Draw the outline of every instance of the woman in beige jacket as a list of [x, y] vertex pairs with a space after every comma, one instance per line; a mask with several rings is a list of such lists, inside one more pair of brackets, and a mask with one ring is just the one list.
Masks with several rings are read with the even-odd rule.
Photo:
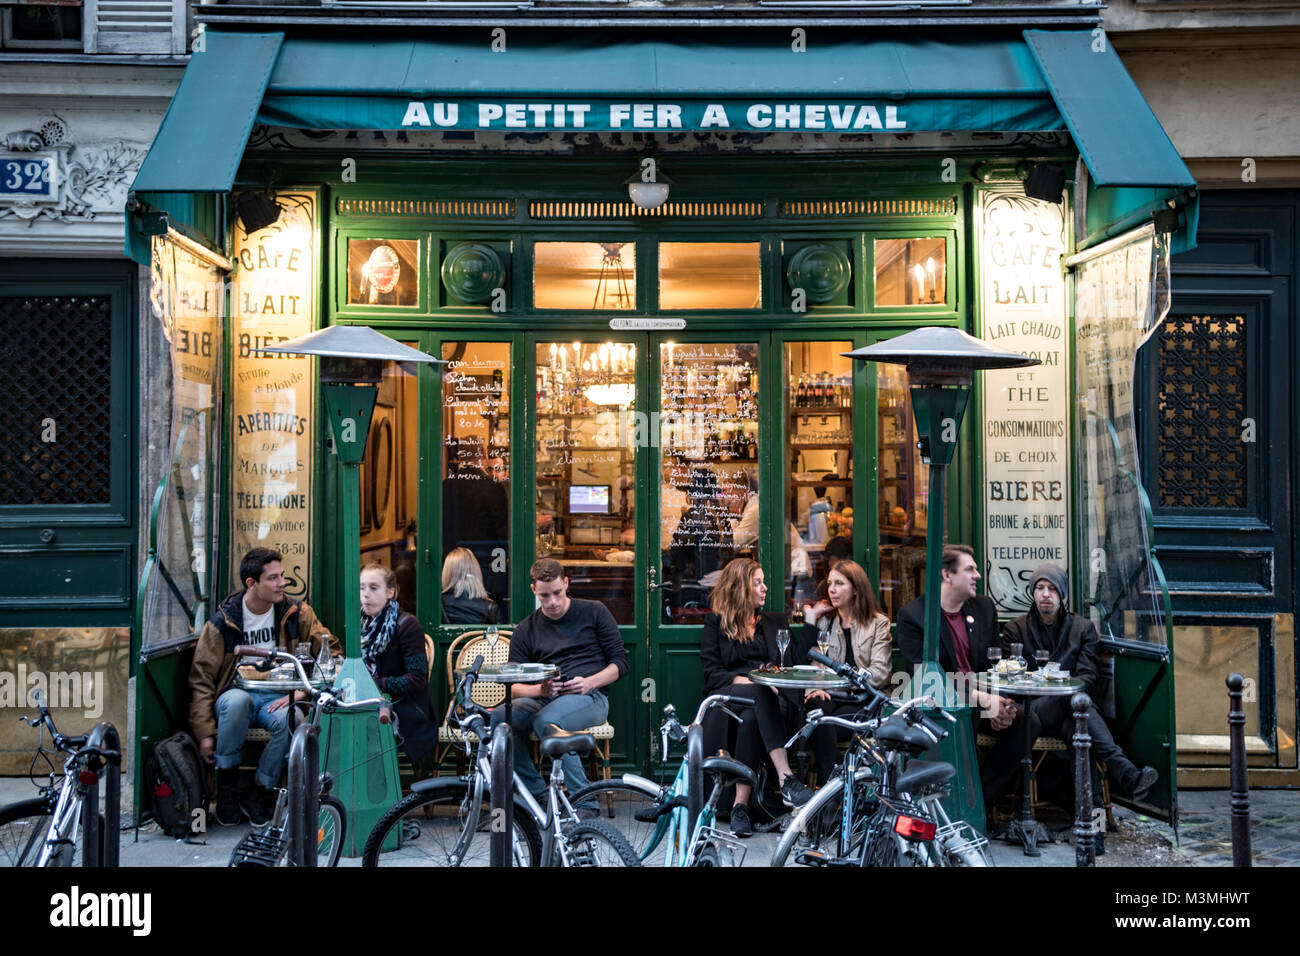
[[[881, 609], [868, 576], [863, 568], [853, 560], [837, 562], [829, 573], [827, 582], [829, 599], [805, 607], [804, 647], [825, 646], [825, 655], [838, 662], [845, 662], [869, 672], [872, 686], [883, 690], [889, 683], [892, 655], [889, 619]], [[834, 727], [821, 727], [814, 734], [812, 739], [820, 785], [825, 783], [837, 761], [839, 734]], [[858, 708], [855, 704], [834, 701], [823, 691], [810, 691], [807, 696], [808, 708], [819, 707], [827, 714], [851, 716]], [[849, 732], [842, 731], [846, 740]]]

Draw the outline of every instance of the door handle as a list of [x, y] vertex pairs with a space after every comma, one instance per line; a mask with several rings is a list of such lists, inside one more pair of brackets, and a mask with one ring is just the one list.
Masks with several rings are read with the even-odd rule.
[[671, 582], [666, 581], [660, 583], [656, 583], [657, 575], [657, 568], [653, 565], [649, 565], [647, 573], [647, 589], [648, 593], [652, 593], [657, 590], [667, 588], [671, 586]]

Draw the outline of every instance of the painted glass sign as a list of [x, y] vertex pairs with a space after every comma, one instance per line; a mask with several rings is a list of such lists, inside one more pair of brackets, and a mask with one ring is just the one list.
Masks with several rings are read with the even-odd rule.
[[248, 236], [236, 229], [235, 256], [237, 260], [232, 327], [233, 438], [231, 472], [232, 564], [237, 567], [239, 557], [253, 547], [271, 547], [282, 554], [289, 595], [304, 598], [309, 584], [311, 556], [312, 452], [314, 437], [312, 359], [304, 357], [264, 352], [265, 348], [313, 331], [318, 280], [315, 253], [316, 195], [309, 193], [278, 193], [282, 214], [277, 222]]
[[1034, 567], [1045, 560], [1069, 568], [1068, 333], [1066, 319], [1065, 282], [1060, 260], [1066, 249], [1065, 210], [1059, 205], [1028, 199], [1019, 188], [1012, 191], [988, 191], [982, 195], [981, 291], [985, 340], [1001, 349], [1038, 357], [1040, 366], [984, 372], [985, 568], [986, 592], [1001, 612], [1020, 614], [1030, 607], [1026, 589]]
[[57, 157], [53, 154], [22, 153], [16, 154], [0, 154], [0, 199], [21, 199], [25, 201], [56, 201], [58, 193], [57, 173], [58, 169]]

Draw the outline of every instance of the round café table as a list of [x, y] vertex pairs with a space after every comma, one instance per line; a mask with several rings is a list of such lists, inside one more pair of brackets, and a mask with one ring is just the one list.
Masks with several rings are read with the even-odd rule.
[[831, 690], [849, 687], [851, 683], [849, 679], [841, 676], [828, 669], [823, 669], [813, 665], [796, 665], [768, 670], [756, 669], [749, 672], [749, 679], [757, 684], [783, 689], [810, 689]]
[[[511, 694], [511, 684], [539, 684], [556, 677], [559, 673], [558, 665], [535, 663], [512, 664], [507, 662], [499, 665], [484, 665], [479, 669], [477, 680], [489, 683], [503, 684], [506, 688], [504, 722], [510, 724], [512, 719]], [[457, 676], [463, 676], [470, 668], [463, 668], [456, 671]]]
[[[1034, 818], [1030, 789], [1030, 784], [1033, 767], [1031, 726], [1027, 716], [1023, 720], [1022, 781], [1021, 802], [1018, 817], [1010, 821], [1004, 829], [994, 836], [1023, 845], [1025, 855], [1033, 857], [1041, 856], [1042, 851], [1038, 848], [1038, 841], [1053, 842], [1052, 834]], [[1022, 700], [1025, 710], [1031, 700], [1040, 697], [1073, 695], [1083, 689], [1083, 681], [1073, 677], [1049, 680], [1037, 676], [1037, 672], [1028, 673], [1018, 679], [1010, 679], [985, 671], [977, 676], [977, 686], [981, 691]]]

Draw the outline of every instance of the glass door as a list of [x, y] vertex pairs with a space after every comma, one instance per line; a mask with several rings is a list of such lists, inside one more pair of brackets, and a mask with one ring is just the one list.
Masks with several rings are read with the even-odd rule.
[[[642, 505], [647, 498], [647, 460], [643, 451], [649, 444], [645, 336], [560, 332], [525, 335], [524, 353], [530, 387], [524, 396], [527, 412], [527, 436], [523, 445], [532, 460], [518, 459], [525, 472], [527, 507], [520, 509], [533, 559], [552, 558], [561, 563], [569, 580], [569, 596], [604, 603], [620, 627], [632, 670], [610, 689], [610, 722], [616, 730], [611, 752], [614, 763], [647, 767], [650, 758], [644, 698], [647, 694], [648, 644], [646, 638], [645, 542], [650, 519]], [[526, 566], [515, 577], [520, 603], [511, 618], [518, 622], [535, 607]]]

